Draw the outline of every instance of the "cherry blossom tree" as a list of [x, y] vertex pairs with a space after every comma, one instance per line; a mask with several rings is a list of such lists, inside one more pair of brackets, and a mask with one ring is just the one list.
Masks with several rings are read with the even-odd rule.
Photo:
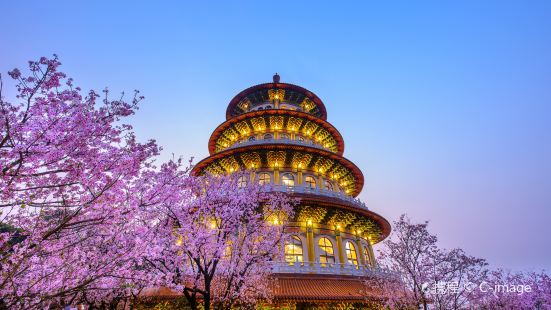
[[17, 82], [15, 103], [7, 101], [0, 90], [0, 223], [4, 228], [0, 236], [0, 305], [11, 308], [37, 308], [52, 305], [62, 306], [77, 301], [107, 307], [112, 303], [137, 293], [140, 283], [148, 282], [148, 275], [140, 272], [140, 255], [150, 234], [146, 226], [148, 213], [142, 211], [133, 191], [143, 169], [153, 169], [152, 160], [160, 151], [153, 140], [143, 144], [137, 142], [131, 126], [119, 123], [135, 112], [141, 99], [137, 92], [129, 102], [122, 97], [111, 101], [107, 89], [102, 100], [94, 90], [82, 96], [80, 88], [73, 86], [72, 80], [58, 70], [60, 61], [56, 56], [29, 62], [30, 73], [26, 77], [18, 68], [8, 73]]
[[160, 204], [159, 213], [164, 224], [159, 226], [160, 230], [156, 245], [163, 249], [155, 259], [151, 260], [151, 265], [164, 275], [165, 285], [183, 293], [193, 310], [201, 305], [203, 309], [229, 309], [238, 304], [241, 309], [253, 305], [259, 300], [269, 300], [271, 288], [271, 262], [283, 260], [283, 245], [285, 224], [288, 217], [292, 216], [292, 207], [295, 202], [286, 195], [270, 192], [269, 188], [249, 181], [245, 186], [237, 181], [244, 176], [248, 178], [249, 173], [238, 173], [228, 176], [206, 176], [186, 179], [186, 191], [174, 196], [175, 200]]
[[259, 298], [269, 299], [270, 260], [281, 260], [281, 244], [286, 217], [291, 216], [293, 202], [286, 196], [269, 192], [268, 188], [251, 183], [240, 189], [235, 177], [218, 176], [192, 177], [179, 160], [165, 163], [158, 169], [152, 164], [160, 150], [154, 142], [138, 143], [131, 127], [120, 122], [135, 112], [141, 99], [136, 92], [129, 103], [122, 98], [111, 100], [106, 90], [103, 99], [93, 90], [81, 96], [81, 90], [58, 69], [60, 63], [56, 56], [29, 62], [30, 75], [25, 76], [16, 68], [8, 74], [17, 81], [17, 95], [14, 103], [7, 101], [0, 92], [0, 307], [17, 308], [47, 308], [83, 303], [91, 308], [114, 309], [122, 303], [132, 302], [144, 287], [164, 284], [182, 291], [195, 309], [200, 302], [207, 310], [212, 302], [219, 308], [250, 305]]
[[422, 305], [424, 309], [428, 309], [430, 303], [431, 308], [444, 309], [463, 309], [468, 305], [474, 294], [466, 284], [471, 283], [479, 283], [487, 273], [485, 260], [466, 255], [462, 249], [447, 250], [441, 249], [437, 246], [437, 237], [428, 231], [428, 222], [418, 224], [412, 222], [404, 214], [394, 223], [392, 236], [384, 242], [380, 255], [380, 264], [383, 268], [387, 268], [401, 275], [402, 286], [396, 287], [396, 282], [392, 290], [400, 290], [401, 294], [391, 294], [385, 299], [390, 308], [408, 308], [412, 305]]
[[501, 269], [497, 269], [490, 272], [476, 288], [474, 291], [478, 296], [471, 304], [473, 308], [480, 309], [534, 309], [538, 310], [551, 309], [551, 277], [544, 272], [512, 272]]

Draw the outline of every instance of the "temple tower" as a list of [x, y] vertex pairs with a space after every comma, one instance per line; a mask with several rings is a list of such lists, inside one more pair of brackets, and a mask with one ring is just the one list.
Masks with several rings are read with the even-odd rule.
[[256, 85], [242, 91], [231, 100], [226, 111], [226, 120], [215, 129], [209, 140], [209, 156], [195, 165], [192, 174], [199, 175], [206, 172], [217, 174], [234, 172], [240, 170], [251, 170], [250, 176], [243, 177], [238, 182], [255, 182], [272, 185], [273, 190], [285, 192], [300, 198], [300, 205], [296, 207], [295, 217], [288, 225], [290, 236], [285, 244], [285, 262], [274, 262], [274, 269], [280, 283], [275, 296], [283, 308], [304, 308], [306, 304], [337, 303], [344, 301], [359, 302], [366, 298], [361, 279], [382, 271], [378, 267], [372, 246], [388, 236], [391, 228], [387, 220], [372, 211], [357, 198], [363, 187], [364, 179], [362, 172], [354, 163], [344, 157], [344, 141], [338, 130], [328, 122], [326, 109], [320, 98], [310, 91], [297, 85], [280, 82], [280, 76], [275, 74], [272, 82]]

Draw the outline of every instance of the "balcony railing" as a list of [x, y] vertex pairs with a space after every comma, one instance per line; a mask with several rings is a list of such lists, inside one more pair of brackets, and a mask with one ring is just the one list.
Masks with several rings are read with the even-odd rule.
[[349, 196], [343, 193], [330, 190], [320, 189], [317, 187], [311, 188], [313, 187], [303, 186], [301, 185], [297, 186], [277, 185], [273, 185], [272, 188], [275, 191], [290, 193], [297, 193], [318, 195], [335, 198], [341, 200], [351, 203], [359, 208], [368, 209], [365, 203], [360, 200], [360, 199]]
[[266, 139], [248, 140], [240, 143], [236, 143], [229, 146], [224, 149], [231, 149], [244, 146], [256, 145], [267, 144], [278, 143], [276, 144], [294, 145], [298, 145], [307, 146], [315, 148], [333, 152], [332, 150], [321, 145], [313, 142], [309, 140], [302, 141], [298, 140], [284, 139], [277, 139], [271, 138], [273, 139]]
[[318, 262], [311, 263], [307, 262], [296, 262], [292, 263], [286, 262], [274, 262], [272, 266], [273, 273], [288, 273], [311, 274], [345, 275], [358, 276], [366, 276], [370, 277], [379, 276], [393, 276], [395, 273], [387, 269], [377, 267], [357, 266], [349, 264], [339, 264], [335, 263], [331, 264], [327, 263], [323, 264]]

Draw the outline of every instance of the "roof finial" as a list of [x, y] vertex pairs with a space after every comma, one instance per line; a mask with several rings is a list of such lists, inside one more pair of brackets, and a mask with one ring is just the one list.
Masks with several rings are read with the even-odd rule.
[[279, 83], [280, 81], [280, 77], [277, 72], [276, 72], [274, 76], [273, 77], [273, 82], [275, 83]]

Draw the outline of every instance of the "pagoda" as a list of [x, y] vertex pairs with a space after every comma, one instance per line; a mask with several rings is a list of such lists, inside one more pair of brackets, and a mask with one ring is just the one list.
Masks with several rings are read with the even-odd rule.
[[321, 99], [312, 92], [299, 86], [281, 82], [278, 74], [273, 76], [273, 82], [256, 85], [242, 91], [231, 100], [226, 111], [226, 120], [216, 128], [210, 137], [208, 145], [210, 156], [197, 163], [192, 170], [193, 175], [229, 173], [244, 170], [251, 171], [250, 175], [242, 176], [239, 182], [254, 182], [271, 185], [272, 190], [284, 192], [299, 198], [300, 202], [286, 228], [289, 236], [285, 243], [285, 261], [275, 262], [273, 268], [279, 284], [274, 289], [275, 302], [271, 307], [279, 309], [328, 309], [361, 305], [371, 295], [364, 280], [384, 271], [378, 267], [372, 246], [388, 236], [391, 228], [387, 220], [371, 210], [357, 198], [363, 187], [364, 179], [362, 172], [354, 163], [344, 157], [344, 141], [338, 130], [328, 122], [326, 109]]

